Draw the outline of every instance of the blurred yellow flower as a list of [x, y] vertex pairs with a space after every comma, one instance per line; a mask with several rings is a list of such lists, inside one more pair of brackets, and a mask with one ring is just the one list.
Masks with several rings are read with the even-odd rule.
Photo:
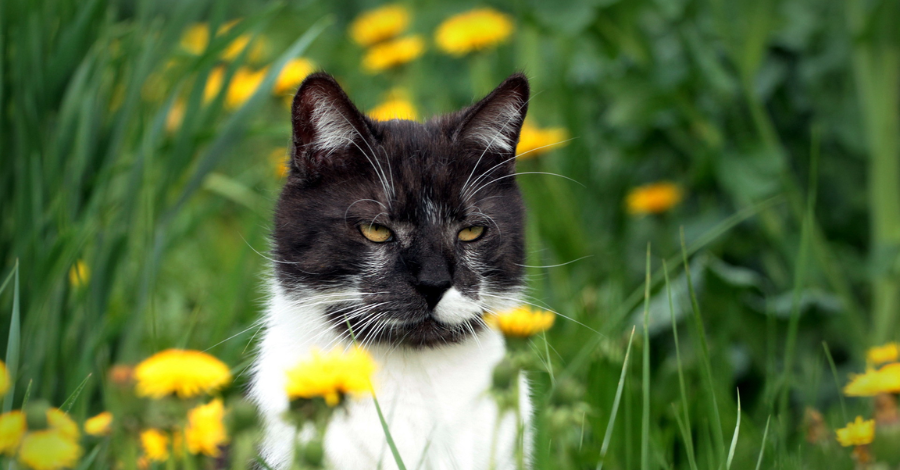
[[223, 85], [224, 75], [225, 72], [223, 67], [216, 67], [215, 69], [211, 70], [206, 80], [204, 91], [204, 102], [209, 102], [217, 97]]
[[410, 19], [410, 14], [406, 8], [398, 4], [389, 4], [376, 9], [367, 11], [358, 16], [350, 25], [349, 30], [352, 40], [365, 47], [395, 37], [407, 29]]
[[670, 209], [679, 203], [683, 198], [682, 192], [678, 186], [670, 182], [658, 182], [645, 185], [632, 189], [627, 196], [626, 200], [626, 204], [628, 212], [635, 215], [644, 214], [656, 214], [664, 212]]
[[421, 36], [414, 35], [392, 40], [376, 45], [370, 48], [365, 55], [362, 62], [363, 69], [370, 73], [374, 73], [382, 71], [402, 65], [416, 59], [422, 55], [425, 49], [425, 43]]
[[219, 447], [229, 441], [223, 424], [224, 414], [223, 403], [221, 399], [216, 399], [208, 404], [196, 407], [188, 412], [188, 424], [185, 430], [185, 435], [188, 451], [193, 454], [202, 454], [216, 458], [220, 454]]
[[169, 437], [162, 431], [158, 429], [148, 429], [140, 433], [140, 438], [141, 444], [145, 457], [151, 461], [162, 462], [168, 460], [169, 456], [169, 452], [168, 448], [169, 442]]
[[302, 82], [305, 78], [315, 70], [315, 65], [309, 59], [303, 58], [297, 58], [291, 60], [283, 67], [276, 80], [274, 87], [274, 93], [279, 95], [294, 91]]
[[286, 391], [290, 400], [301, 398], [308, 399], [316, 397], [323, 397], [327, 404], [332, 407], [339, 404], [344, 394], [368, 392], [372, 390], [371, 378], [376, 368], [376, 364], [368, 352], [358, 347], [354, 347], [346, 352], [338, 349], [332, 350], [325, 354], [318, 350], [313, 350], [310, 358], [298, 364], [287, 372], [287, 382]]
[[69, 270], [69, 280], [71, 285], [76, 288], [80, 288], [84, 286], [89, 282], [90, 276], [90, 270], [87, 265], [83, 260], [79, 259], [75, 263]]
[[80, 432], [77, 424], [69, 417], [67, 413], [54, 407], [47, 410], [46, 414], [48, 426], [51, 430], [57, 431], [69, 439], [76, 440], [80, 437]]
[[549, 128], [543, 129], [535, 126], [526, 121], [522, 127], [518, 144], [516, 149], [517, 157], [521, 159], [533, 158], [548, 151], [557, 146], [566, 144], [565, 140], [569, 137], [566, 128]]
[[875, 420], [869, 420], [863, 421], [862, 416], [857, 416], [854, 422], [848, 423], [846, 427], [836, 430], [837, 439], [841, 445], [845, 447], [852, 446], [867, 445], [873, 441], [875, 432]]
[[435, 34], [435, 41], [439, 48], [450, 55], [461, 56], [474, 51], [497, 45], [505, 40], [512, 34], [514, 27], [512, 19], [507, 15], [490, 8], [479, 8], [451, 17], [440, 24]]
[[894, 363], [883, 366], [880, 370], [867, 370], [864, 374], [856, 375], [852, 375], [850, 383], [846, 385], [843, 391], [846, 396], [874, 396], [883, 393], [900, 393], [900, 363]]
[[5, 394], [9, 389], [11, 384], [8, 370], [4, 362], [0, 359], [0, 395]]
[[415, 107], [406, 97], [407, 94], [401, 90], [393, 90], [388, 96], [386, 100], [372, 109], [367, 113], [371, 118], [380, 121], [385, 121], [395, 119], [416, 120], [418, 116]]
[[185, 112], [185, 104], [183, 100], [179, 99], [172, 104], [166, 117], [165, 127], [168, 132], [173, 133], [179, 129], [183, 120]]
[[108, 373], [109, 380], [114, 384], [118, 386], [125, 386], [129, 384], [133, 378], [134, 370], [133, 366], [121, 364], [116, 364], [111, 367]]
[[101, 436], [108, 435], [111, 429], [111, 425], [113, 420], [113, 416], [111, 412], [105, 411], [85, 421], [84, 428], [86, 434], [93, 436]]
[[176, 394], [181, 398], [187, 398], [214, 391], [223, 387], [231, 382], [231, 374], [228, 367], [218, 359], [204, 352], [189, 350], [170, 349], [156, 354], [138, 364], [134, 371], [134, 376], [137, 382], [136, 389], [136, 395], [154, 398], [161, 398], [172, 393]]
[[249, 100], [259, 87], [267, 74], [267, 69], [262, 69], [255, 72], [245, 68], [240, 68], [235, 73], [229, 85], [225, 101], [226, 106], [233, 109], [239, 107]]
[[[182, 36], [180, 43], [185, 50], [195, 55], [202, 54], [209, 44], [210, 32], [209, 24], [203, 23], [197, 23], [188, 28]], [[226, 60], [231, 60], [238, 56], [248, 45], [251, 40], [250, 34], [242, 34], [235, 38], [224, 50], [222, 56]], [[253, 42], [252, 48], [248, 53], [248, 59], [253, 62], [260, 60], [265, 51], [265, 41], [263, 37], [258, 37]], [[217, 36], [223, 34], [237, 24], [239, 20], [235, 20], [222, 25], [217, 32]]]
[[27, 433], [22, 440], [18, 455], [20, 462], [34, 470], [55, 470], [73, 467], [77, 463], [82, 451], [76, 439], [59, 430], [51, 429], [36, 431]]
[[495, 314], [485, 316], [485, 322], [492, 327], [502, 332], [505, 336], [514, 337], [526, 338], [545, 331], [552, 327], [555, 319], [555, 314], [548, 311], [538, 310], [526, 305], [523, 305], [516, 308]]
[[289, 166], [287, 153], [287, 149], [283, 147], [279, 147], [272, 151], [270, 155], [270, 159], [276, 170], [276, 175], [280, 178], [284, 178], [288, 176], [289, 172]]
[[900, 357], [900, 346], [895, 341], [884, 345], [870, 348], [867, 352], [867, 361], [872, 365], [878, 365], [891, 362], [896, 362]]
[[24, 413], [20, 411], [11, 411], [0, 415], [0, 453], [12, 456], [18, 447], [20, 442], [26, 431], [26, 418]]

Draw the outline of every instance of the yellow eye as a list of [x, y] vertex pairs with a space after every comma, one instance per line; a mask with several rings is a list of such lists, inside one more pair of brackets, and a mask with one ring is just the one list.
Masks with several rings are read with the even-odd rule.
[[377, 224], [364, 224], [359, 226], [359, 229], [362, 235], [367, 239], [373, 242], [382, 243], [389, 241], [393, 239], [393, 234], [387, 227]]
[[478, 239], [483, 235], [485, 231], [485, 227], [481, 226], [472, 226], [462, 229], [458, 234], [458, 239], [465, 242], [469, 242], [474, 241]]

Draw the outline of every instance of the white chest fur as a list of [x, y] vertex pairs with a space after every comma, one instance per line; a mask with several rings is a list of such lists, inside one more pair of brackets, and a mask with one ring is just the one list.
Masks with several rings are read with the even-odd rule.
[[[506, 413], [498, 423], [498, 410], [488, 392], [494, 367], [505, 355], [503, 337], [492, 330], [485, 330], [461, 343], [430, 349], [416, 350], [375, 346], [368, 348], [379, 365], [374, 381], [377, 396], [400, 454], [407, 468], [429, 470], [515, 469], [514, 458], [516, 422], [513, 413]], [[322, 304], [294, 302], [276, 290], [268, 308], [250, 393], [263, 415], [265, 434], [261, 452], [268, 464], [279, 470], [289, 468], [297, 432], [280, 418], [289, 406], [284, 391], [286, 370], [308, 356], [312, 348], [327, 349], [344, 346], [324, 321]], [[325, 439], [326, 462], [329, 468], [344, 470], [396, 469], [372, 398], [361, 398], [350, 402], [346, 410], [336, 412], [329, 425]], [[530, 411], [527, 389], [523, 380], [520, 412], [527, 423]]]

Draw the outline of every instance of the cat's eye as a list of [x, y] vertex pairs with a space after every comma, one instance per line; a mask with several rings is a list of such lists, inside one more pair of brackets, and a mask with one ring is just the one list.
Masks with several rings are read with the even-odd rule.
[[485, 226], [472, 226], [462, 229], [458, 234], [458, 239], [465, 242], [469, 242], [474, 241], [482, 237], [485, 232]]
[[390, 229], [382, 225], [376, 224], [364, 224], [359, 226], [360, 233], [367, 239], [376, 243], [382, 243], [390, 241], [393, 239], [393, 234]]

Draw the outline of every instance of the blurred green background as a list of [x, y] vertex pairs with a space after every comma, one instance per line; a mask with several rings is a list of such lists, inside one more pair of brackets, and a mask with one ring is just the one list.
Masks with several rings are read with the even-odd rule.
[[[537, 406], [535, 468], [692, 468], [723, 468], [736, 422], [738, 390], [742, 415], [733, 468], [853, 468], [850, 452], [831, 441], [809, 443], [805, 408], [819, 409], [832, 429], [872, 409], [869, 401], [838, 398], [848, 373], [862, 371], [865, 348], [900, 337], [900, 32], [897, 0], [630, 0], [399, 2], [412, 13], [408, 30], [425, 38], [425, 54], [409, 63], [373, 75], [360, 67], [367, 50], [351, 40], [347, 27], [361, 12], [381, 5], [372, 1], [213, 2], [209, 1], [11, 0], [0, 3], [0, 208], [0, 267], [12, 276], [0, 295], [0, 333], [16, 383], [7, 406], [20, 402], [24, 390], [58, 404], [84, 385], [71, 413], [83, 419], [110, 406], [106, 374], [112, 364], [131, 364], [168, 346], [206, 350], [227, 362], [239, 375], [231, 394], [240, 395], [264, 299], [272, 207], [282, 183], [277, 160], [290, 135], [289, 110], [270, 90], [282, 64], [298, 55], [336, 76], [362, 110], [372, 109], [399, 87], [423, 117], [464, 107], [515, 71], [525, 71], [533, 87], [528, 122], [540, 127], [564, 128], [572, 140], [518, 164], [529, 211], [529, 299], [564, 316], [536, 346], [546, 368], [532, 372]], [[485, 5], [509, 15], [516, 29], [503, 44], [460, 57], [446, 55], [434, 43], [434, 30], [449, 16]], [[626, 199], [637, 187], [660, 180], [676, 184], [684, 198], [668, 210], [646, 215], [627, 210]], [[600, 457], [632, 325], [639, 327], [607, 453]], [[237, 18], [242, 20], [193, 54], [181, 39], [189, 27], [204, 22], [212, 30]], [[264, 67], [267, 79], [236, 105], [228, 104], [227, 82]], [[649, 313], [645, 337], [642, 318], [648, 243], [650, 247]], [[682, 231], [698, 308], [692, 309], [682, 258]], [[229, 61], [222, 54], [242, 34], [255, 41]], [[227, 84], [207, 99], [207, 79], [217, 74]], [[666, 297], [663, 262], [671, 279], [672, 311]], [[87, 269], [81, 279], [69, 279], [80, 259]]]

